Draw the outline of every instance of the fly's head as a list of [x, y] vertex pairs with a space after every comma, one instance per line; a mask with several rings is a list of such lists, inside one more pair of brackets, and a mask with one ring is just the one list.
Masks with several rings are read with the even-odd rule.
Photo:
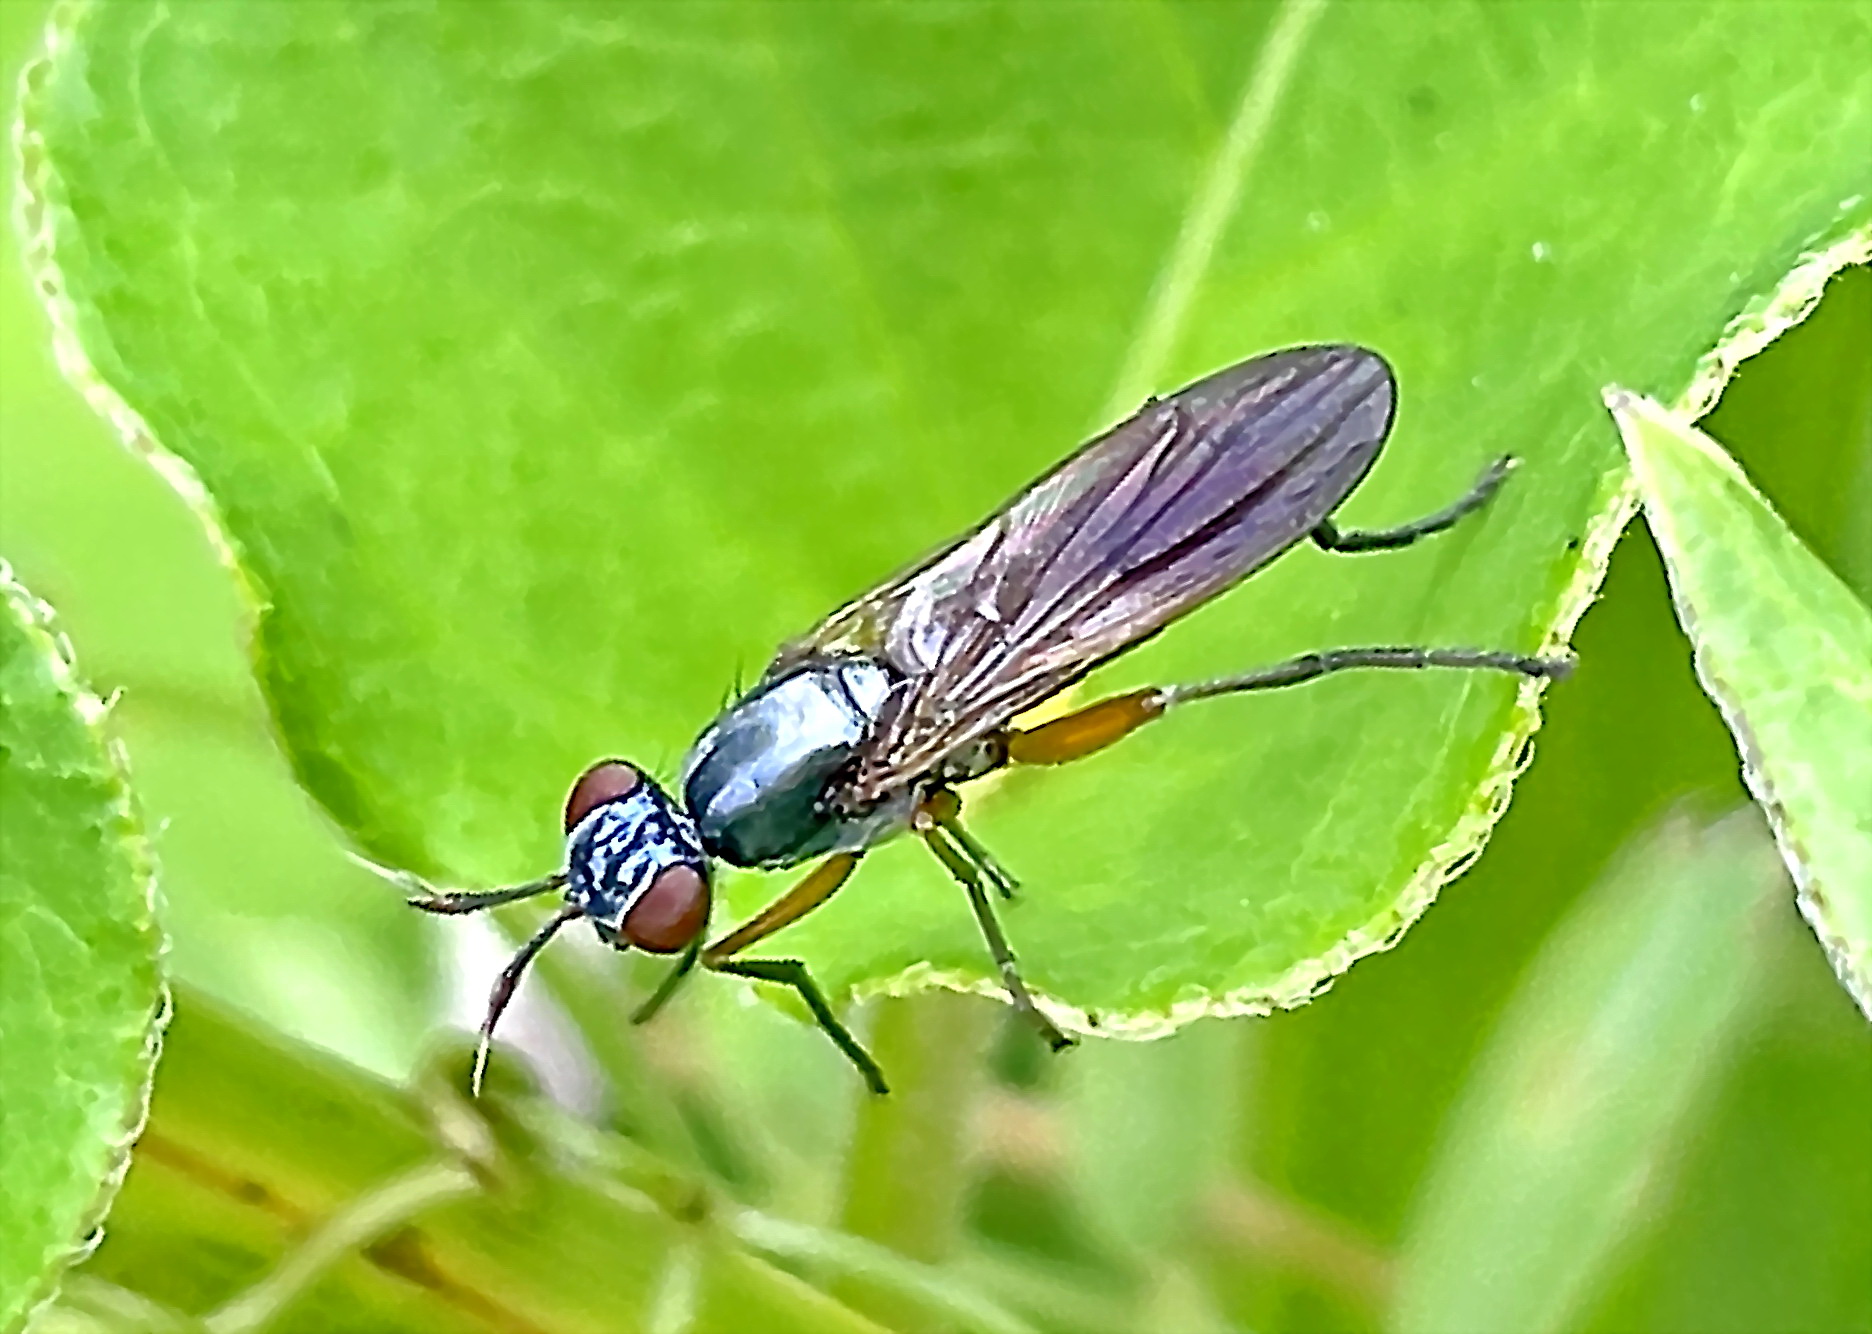
[[575, 783], [567, 799], [564, 823], [567, 836], [567, 900], [593, 922], [600, 936], [618, 949], [634, 947], [655, 953], [672, 953], [688, 947], [706, 930], [711, 902], [709, 863], [693, 820], [640, 768], [615, 758], [591, 766]]

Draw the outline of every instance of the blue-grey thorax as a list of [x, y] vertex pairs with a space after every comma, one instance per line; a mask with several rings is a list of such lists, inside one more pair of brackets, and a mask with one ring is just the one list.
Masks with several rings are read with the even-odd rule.
[[812, 664], [761, 684], [726, 709], [698, 739], [684, 763], [681, 785], [683, 799], [710, 854], [737, 866], [785, 867], [832, 851], [859, 851], [907, 825], [914, 794], [909, 792], [858, 818], [839, 818], [822, 800], [828, 784], [870, 734], [898, 677], [870, 657], [840, 657]]

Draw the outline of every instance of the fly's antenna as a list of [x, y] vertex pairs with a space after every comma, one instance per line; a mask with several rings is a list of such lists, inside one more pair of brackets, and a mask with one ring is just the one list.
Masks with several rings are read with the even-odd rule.
[[462, 915], [555, 891], [564, 887], [567, 877], [563, 870], [521, 885], [488, 891], [440, 891], [411, 876], [401, 882], [406, 889], [416, 887], [418, 891], [405, 898], [408, 905], [437, 915]]
[[513, 997], [521, 977], [536, 955], [564, 925], [582, 915], [578, 907], [568, 904], [563, 906], [520, 948], [498, 976], [490, 993], [487, 1013], [482, 1024], [470, 1078], [470, 1096], [479, 1097], [495, 1027]]

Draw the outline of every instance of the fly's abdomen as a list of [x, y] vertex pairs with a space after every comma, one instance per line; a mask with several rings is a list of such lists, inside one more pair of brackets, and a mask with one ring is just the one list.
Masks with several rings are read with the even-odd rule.
[[895, 680], [889, 670], [870, 658], [845, 657], [819, 661], [759, 686], [734, 703], [703, 733], [683, 764], [682, 796], [711, 855], [742, 867], [785, 867], [827, 852], [860, 849], [878, 837], [878, 819], [843, 820], [825, 809], [821, 800], [828, 784], [870, 734]]

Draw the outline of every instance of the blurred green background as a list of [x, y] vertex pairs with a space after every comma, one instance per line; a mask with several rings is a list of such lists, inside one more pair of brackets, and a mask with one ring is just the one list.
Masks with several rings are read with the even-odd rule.
[[[838, 1059], [779, 1013], [714, 988], [644, 1035], [643, 1078], [670, 1090], [676, 1137], [727, 1193], [783, 1215], [827, 1219], [914, 1256], [949, 1259], [945, 1203], [962, 1222], [969, 1280], [1040, 1327], [1279, 1330], [1379, 1328], [1435, 1164], [1464, 1152], [1458, 1115], [1490, 1068], [1483, 1055], [1530, 969], [1619, 860], [1674, 818], [1697, 824], [1746, 806], [1729, 737], [1693, 679], [1653, 546], [1635, 525], [1576, 639], [1584, 671], [1549, 699], [1535, 763], [1480, 864], [1451, 885], [1401, 949], [1361, 962], [1319, 1003], [1261, 1021], [1207, 1021], [1155, 1045], [1094, 1043], [1044, 1068], [996, 1004], [934, 996], [869, 1006], [874, 1042], [906, 1088], [894, 1109], [859, 1108]], [[58, 609], [98, 691], [123, 690], [117, 715], [161, 859], [173, 971], [184, 996], [165, 1081], [187, 1076], [191, 1042], [237, 1044], [204, 1016], [224, 1006], [232, 1031], [288, 1035], [394, 1081], [411, 1076], [445, 1004], [451, 938], [346, 859], [341, 842], [290, 778], [252, 680], [234, 588], [195, 520], [152, 469], [122, 448], [58, 375], [9, 233], [0, 285], [0, 530], [20, 577]], [[1777, 893], [1731, 978], [1740, 1012], [1704, 1033], [1710, 1056], [1670, 1117], [1607, 1173], [1623, 1194], [1563, 1326], [1588, 1330], [1819, 1331], [1872, 1329], [1872, 1039], [1784, 892]], [[1863, 598], [1872, 592], [1872, 273], [1840, 275], [1812, 319], [1746, 366], [1704, 427], [1732, 450], [1793, 526]], [[239, 1228], [238, 1220], [176, 1222], [133, 1174], [114, 1232], [89, 1272], [149, 1292], [161, 1228]], [[38, 33], [41, 4], [0, 0], [0, 52], [9, 79]], [[889, 1324], [894, 1302], [852, 1279], [840, 1295]], [[1666, 845], [1655, 866], [1706, 865]], [[312, 1160], [296, 1173], [350, 1172]], [[1648, 1015], [1628, 1016], [1641, 1047]]]

